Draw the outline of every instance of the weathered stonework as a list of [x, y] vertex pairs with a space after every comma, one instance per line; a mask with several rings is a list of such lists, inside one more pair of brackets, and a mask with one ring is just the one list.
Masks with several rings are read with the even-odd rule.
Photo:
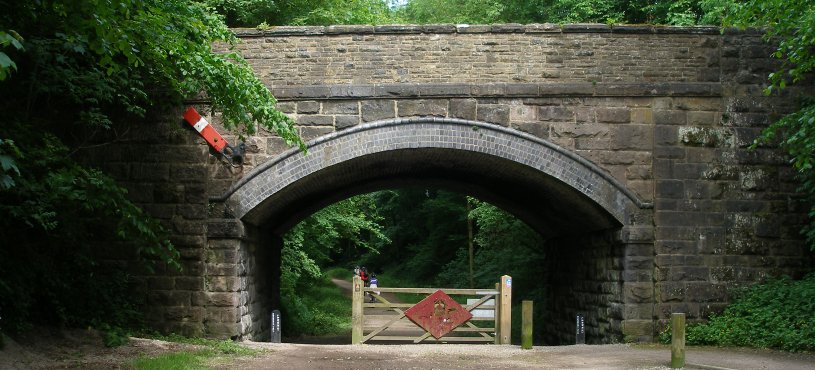
[[774, 64], [760, 34], [703, 27], [686, 28], [590, 25], [428, 26], [369, 26], [279, 27], [268, 30], [235, 30], [242, 41], [237, 47], [279, 100], [279, 108], [297, 122], [301, 135], [310, 142], [308, 156], [286, 146], [280, 138], [265, 131], [247, 139], [246, 165], [230, 168], [215, 160], [191, 131], [146, 126], [136, 140], [105, 151], [93, 160], [121, 180], [133, 199], [166, 225], [182, 254], [183, 272], [160, 269], [158, 274], [145, 279], [146, 300], [154, 327], [192, 335], [267, 338], [270, 312], [278, 303], [280, 234], [316, 209], [350, 195], [407, 183], [440, 186], [481, 196], [516, 214], [542, 233], [549, 264], [541, 269], [541, 283], [546, 285], [551, 299], [541, 303], [550, 319], [545, 338], [552, 343], [569, 343], [575, 314], [585, 314], [589, 342], [652, 340], [673, 312], [685, 312], [692, 322], [722, 309], [729, 299], [727, 289], [776, 274], [798, 275], [814, 264], [797, 234], [806, 217], [794, 194], [797, 185], [782, 153], [770, 147], [748, 148], [771, 118], [795, 108], [790, 97], [764, 97], [760, 90]]

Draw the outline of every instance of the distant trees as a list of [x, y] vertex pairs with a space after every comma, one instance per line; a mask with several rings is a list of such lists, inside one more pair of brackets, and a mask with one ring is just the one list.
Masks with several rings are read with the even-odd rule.
[[473, 24], [514, 23], [576, 23], [581, 22], [669, 24], [673, 25], [720, 24], [725, 7], [733, 0], [689, 0], [667, 1], [627, 0], [411, 0], [403, 2], [379, 0], [205, 0], [206, 4], [214, 8], [225, 17], [228, 25], [244, 27], [290, 25], [371, 24], [417, 24], [440, 23]]
[[276, 1], [268, 0], [204, 0], [205, 4], [212, 7], [225, 17], [227, 24], [233, 27], [242, 27], [294, 25], [368, 24], [375, 24], [392, 23], [392, 13], [386, 1], [382, 0], [280, 0]]
[[[379, 191], [346, 199], [317, 212], [293, 228], [284, 238], [282, 274], [282, 295], [286, 312], [308, 312], [304, 304], [309, 299], [299, 296], [313, 285], [318, 285], [322, 278], [320, 274], [328, 268], [337, 266], [349, 270], [353, 265], [367, 266], [370, 272], [385, 273], [391, 279], [385, 284], [392, 284], [396, 281], [414, 286], [491, 288], [501, 275], [508, 274], [514, 277], [516, 293], [514, 299], [544, 300], [547, 287], [541, 283], [545, 258], [545, 238], [516, 217], [490, 204], [458, 193], [432, 188], [403, 188]], [[316, 322], [319, 315], [303, 315], [299, 321], [315, 321], [314, 325], [302, 324], [296, 327], [319, 326]], [[470, 243], [472, 243], [473, 275], [470, 274]], [[468, 233], [468, 224], [472, 224], [473, 234]]]
[[378, 253], [377, 247], [390, 242], [381, 225], [383, 219], [378, 212], [372, 194], [365, 194], [346, 199], [328, 206], [313, 214], [296, 225], [284, 235], [284, 248], [282, 252], [282, 286], [283, 294], [294, 295], [299, 282], [320, 277], [324, 267], [340, 264], [349, 256], [359, 256], [369, 252]]
[[357, 264], [365, 265], [379, 272], [386, 270], [391, 274], [401, 275], [416, 283], [463, 287], [469, 286], [469, 249], [468, 220], [473, 220], [473, 239], [476, 269], [475, 282], [482, 285], [488, 284], [502, 274], [514, 271], [521, 273], [528, 261], [540, 261], [542, 257], [543, 237], [512, 215], [492, 205], [458, 193], [429, 188], [405, 188], [379, 191], [346, 199], [317, 212], [294, 227], [284, 238], [284, 282], [297, 280], [301, 277], [318, 278], [321, 268], [339, 265], [349, 267]]

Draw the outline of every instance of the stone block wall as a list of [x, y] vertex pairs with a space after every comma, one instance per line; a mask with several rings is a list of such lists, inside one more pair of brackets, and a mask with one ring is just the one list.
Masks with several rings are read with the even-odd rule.
[[761, 147], [754, 149], [748, 148], [773, 114], [789, 107], [777, 98], [724, 97], [713, 121], [698, 120], [695, 113], [684, 111], [674, 101], [667, 107], [668, 115], [655, 120], [654, 176], [655, 180], [655, 246], [656, 316], [664, 326], [671, 312], [686, 312], [690, 320], [704, 319], [711, 313], [720, 311], [728, 300], [728, 290], [736, 286], [753, 283], [765, 277], [786, 274], [799, 277], [812, 265], [812, 256], [803, 247], [799, 231], [805, 220], [804, 211], [795, 192], [797, 184], [783, 154], [773, 148]]
[[590, 25], [586, 27], [579, 25], [474, 26], [403, 26], [278, 27], [268, 30], [236, 30], [243, 43], [238, 47], [264, 81], [272, 88], [302, 85], [330, 85], [341, 86], [375, 84], [447, 84], [603, 82], [719, 82], [719, 54], [722, 43], [719, 29], [714, 27], [697, 27], [687, 28]]
[[[524, 132], [568, 149], [597, 164], [639, 196], [645, 202], [653, 201], [652, 151], [654, 136], [653, 114], [656, 103], [652, 97], [532, 97], [481, 98], [472, 96], [449, 98], [422, 99], [400, 98], [381, 99], [373, 96], [368, 100], [324, 100], [284, 101], [279, 104], [280, 109], [291, 116], [298, 124], [300, 132], [305, 141], [358, 125], [385, 119], [419, 117], [459, 118], [490, 123]], [[243, 174], [289, 149], [278, 138], [272, 135], [251, 137], [247, 140], [249, 151]], [[220, 169], [224, 175], [215, 177], [210, 188], [210, 196], [222, 195], [237, 178]], [[674, 98], [678, 100], [704, 100], [699, 98]]]
[[585, 316], [586, 343], [592, 344], [621, 342], [624, 316], [623, 287], [623, 245], [609, 232], [601, 232], [588, 235], [566, 237], [547, 240], [545, 249], [547, 265], [542, 272], [546, 278], [541, 280], [545, 287], [548, 296], [545, 302], [534, 302], [545, 306], [544, 341], [550, 345], [575, 344], [576, 314]]
[[[777, 116], [794, 108], [791, 96], [763, 97], [761, 90], [766, 74], [774, 68], [769, 47], [754, 33], [720, 33], [719, 29], [589, 25], [514, 25], [470, 26], [437, 25], [433, 26], [374, 26], [282, 27], [264, 31], [239, 30], [240, 50], [280, 101], [279, 108], [294, 119], [303, 138], [309, 140], [385, 119], [431, 117], [478, 121], [520, 131], [555, 144], [595, 164], [637, 197], [641, 207], [617, 229], [589, 236], [559, 235], [549, 240], [552, 261], [562, 261], [547, 272], [554, 294], [568, 304], [550, 308], [554, 327], [549, 341], [569, 342], [560, 332], [572, 333], [575, 311], [587, 313], [588, 337], [598, 342], [651, 339], [673, 312], [684, 312], [695, 321], [721, 309], [729, 300], [727, 288], [777, 274], [799, 275], [814, 264], [797, 233], [806, 216], [796, 199], [794, 174], [779, 151], [766, 147], [750, 150], [751, 141]], [[248, 174], [288, 150], [280, 138], [264, 130], [247, 139], [247, 165], [233, 169], [215, 160], [195, 133], [182, 128], [180, 110], [163, 117], [151, 117], [113, 145], [87, 153], [87, 160], [113, 175], [129, 190], [131, 199], [163, 223], [183, 256], [181, 273], [159, 266], [157, 275], [145, 276], [142, 287], [152, 326], [165, 331], [193, 335], [264, 338], [268, 332], [268, 312], [277, 305], [280, 239], [231, 217], [229, 209], [209, 197], [219, 197]], [[207, 117], [217, 125], [218, 117]]]
[[206, 250], [205, 271], [206, 285], [202, 292], [205, 297], [204, 335], [221, 338], [245, 338], [261, 341], [270, 338], [270, 314], [273, 309], [278, 308], [279, 284], [276, 280], [280, 273], [280, 252], [282, 248], [282, 240], [267, 235], [251, 225], [246, 225], [237, 219], [210, 219], [208, 223], [208, 244]]
[[110, 144], [96, 147], [80, 152], [83, 161], [99, 168], [115, 178], [120, 186], [128, 190], [128, 197], [161, 223], [170, 234], [170, 240], [180, 253], [182, 271], [157, 263], [154, 274], [146, 274], [133, 259], [121, 261], [121, 265], [134, 275], [143, 277], [134, 292], [146, 292], [138, 300], [145, 303], [145, 315], [150, 326], [168, 333], [172, 332], [192, 336], [205, 335], [204, 323], [207, 314], [207, 298], [204, 294], [205, 289], [208, 206], [208, 150], [198, 139], [182, 126], [179, 111], [149, 117], [143, 122], [135, 122], [125, 128], [117, 127], [108, 134], [115, 132], [120, 136], [99, 139]]
[[[620, 332], [628, 338], [643, 339], [658, 331], [671, 312], [684, 312], [694, 321], [721, 309], [728, 300], [726, 287], [760, 280], [763, 276], [783, 274], [799, 275], [813, 264], [797, 233], [804, 216], [795, 196], [796, 183], [781, 153], [772, 148], [747, 148], [772, 118], [794, 109], [790, 97], [764, 97], [761, 92], [767, 74], [775, 68], [770, 47], [755, 32], [722, 32], [714, 28], [677, 28], [527, 25], [523, 26], [430, 27], [424, 26], [279, 28], [267, 31], [239, 31], [246, 57], [280, 100], [280, 108], [296, 120], [306, 140], [364, 123], [397, 117], [428, 116], [471, 119], [505, 126], [543, 138], [592, 161], [654, 207], [650, 240], [625, 248], [622, 292], [623, 316], [627, 324]], [[256, 165], [271, 153], [258, 153]]]

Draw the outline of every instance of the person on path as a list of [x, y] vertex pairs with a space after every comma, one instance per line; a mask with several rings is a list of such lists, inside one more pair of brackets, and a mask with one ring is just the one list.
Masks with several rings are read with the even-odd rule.
[[[377, 277], [375, 273], [371, 274], [370, 282], [369, 286], [372, 288], [377, 288], [378, 286], [378, 281]], [[376, 298], [372, 295], [370, 295], [371, 303], [375, 303], [376, 302]], [[379, 296], [380, 292], [378, 291], [374, 291], [374, 293]]]
[[369, 286], [369, 278], [368, 273], [366, 267], [363, 266], [360, 270], [359, 275], [364, 284], [365, 288]]

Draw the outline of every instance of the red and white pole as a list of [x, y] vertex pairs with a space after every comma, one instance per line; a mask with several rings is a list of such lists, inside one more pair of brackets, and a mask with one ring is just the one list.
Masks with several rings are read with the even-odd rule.
[[216, 131], [208, 121], [204, 118], [193, 108], [189, 107], [185, 112], [183, 116], [186, 121], [198, 132], [201, 137], [205, 139], [210, 146], [219, 153], [223, 153], [224, 148], [228, 145], [227, 141]]

